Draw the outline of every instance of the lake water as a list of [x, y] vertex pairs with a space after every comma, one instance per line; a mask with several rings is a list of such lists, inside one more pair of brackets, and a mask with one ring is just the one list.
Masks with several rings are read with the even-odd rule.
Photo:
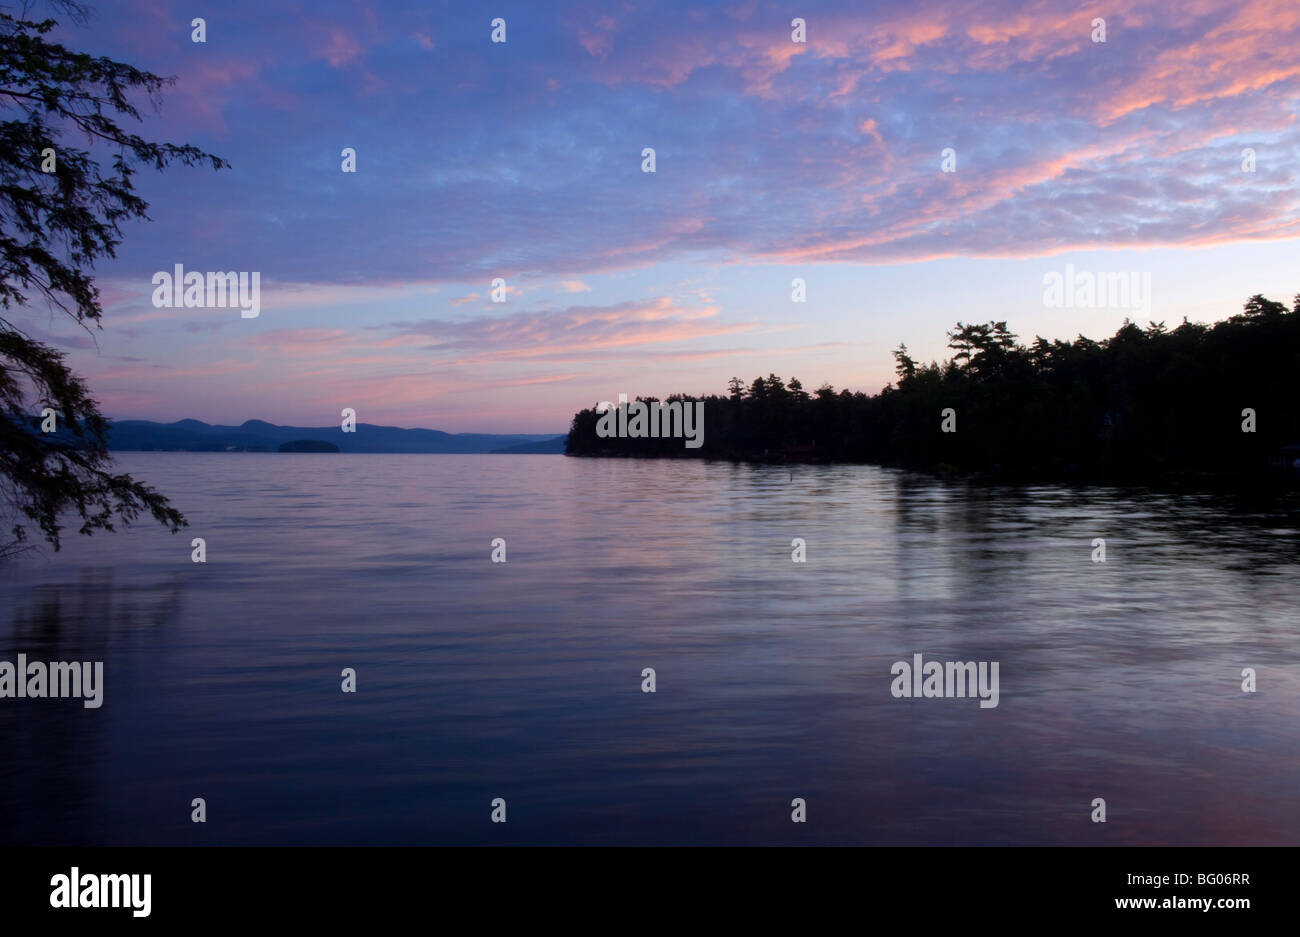
[[[192, 526], [174, 537], [155, 525], [88, 539], [69, 533], [63, 551], [0, 566], [0, 659], [105, 661], [104, 705], [88, 710], [77, 700], [0, 699], [0, 842], [31, 844], [793, 844], [1300, 844], [1300, 513], [1295, 499], [1177, 495], [1105, 488], [983, 488], [866, 466], [744, 466], [721, 463], [490, 456], [125, 453], [120, 466], [170, 495]], [[927, 660], [999, 662], [999, 705], [982, 709], [977, 699], [894, 699], [890, 665], [918, 653]], [[206, 798], [207, 823], [190, 823], [192, 798]], [[191, 537], [206, 539], [207, 563], [191, 563]], [[340, 692], [344, 667], [356, 669], [357, 693]], [[506, 538], [507, 563], [490, 562], [495, 537]], [[791, 823], [793, 798], [806, 800], [807, 823]], [[1092, 538], [1106, 538], [1106, 563], [1092, 562]], [[490, 822], [496, 797], [507, 800], [507, 823]], [[806, 540], [806, 563], [791, 562], [792, 538]], [[1096, 797], [1106, 799], [1107, 823], [1090, 822]], [[1242, 692], [1245, 667], [1257, 670], [1258, 692]], [[657, 693], [641, 692], [645, 667], [655, 668]]]

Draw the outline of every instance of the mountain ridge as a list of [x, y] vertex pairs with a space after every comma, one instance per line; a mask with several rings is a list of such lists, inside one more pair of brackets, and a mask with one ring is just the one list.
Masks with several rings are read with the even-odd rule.
[[406, 428], [357, 423], [355, 432], [343, 432], [340, 426], [310, 427], [279, 425], [252, 418], [237, 426], [210, 424], [195, 419], [184, 419], [170, 423], [142, 420], [119, 420], [110, 422], [107, 445], [111, 451], [231, 451], [276, 452], [282, 444], [305, 439], [331, 441], [344, 453], [489, 453], [521, 447], [533, 452], [558, 440], [554, 452], [563, 452], [563, 434], [513, 434], [453, 433], [423, 428]]

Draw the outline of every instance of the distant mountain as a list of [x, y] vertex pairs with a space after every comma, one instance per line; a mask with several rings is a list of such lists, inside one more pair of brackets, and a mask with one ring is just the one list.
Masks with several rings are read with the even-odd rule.
[[556, 438], [520, 444], [492, 450], [496, 454], [564, 454], [565, 450], [566, 436], [557, 436]]
[[539, 443], [553, 444], [557, 438], [554, 434], [452, 434], [430, 429], [407, 429], [358, 423], [355, 432], [345, 433], [340, 426], [324, 427], [279, 426], [260, 420], [249, 420], [239, 426], [212, 425], [190, 418], [172, 423], [132, 420], [111, 422], [108, 438], [109, 449], [116, 451], [192, 451], [213, 452], [230, 451], [277, 452], [282, 444], [308, 440], [320, 440], [334, 443], [342, 453], [488, 453]]

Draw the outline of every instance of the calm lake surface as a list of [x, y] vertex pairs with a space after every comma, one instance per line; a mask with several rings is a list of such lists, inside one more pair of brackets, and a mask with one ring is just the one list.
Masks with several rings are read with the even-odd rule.
[[[104, 660], [104, 705], [86, 710], [79, 700], [0, 699], [0, 841], [12, 844], [1300, 844], [1300, 513], [1295, 499], [1160, 494], [1107, 488], [979, 487], [866, 466], [740, 466], [722, 463], [489, 456], [124, 453], [118, 464], [172, 497], [192, 526], [174, 537], [155, 525], [89, 538], [68, 534], [63, 551], [0, 566], [0, 660]], [[1000, 705], [981, 709], [977, 699], [894, 699], [890, 665], [918, 652], [928, 660], [999, 661]], [[206, 798], [207, 823], [190, 823], [192, 798]], [[207, 564], [191, 563], [191, 538], [206, 539]], [[342, 668], [356, 668], [357, 693], [341, 693]], [[490, 562], [494, 537], [507, 539], [507, 563]], [[506, 798], [508, 823], [490, 822], [495, 797]], [[807, 800], [807, 823], [790, 822], [794, 797]], [[1258, 693], [1241, 691], [1244, 667], [1256, 668]], [[1106, 538], [1107, 562], [1092, 563], [1092, 538]], [[1089, 821], [1095, 797], [1107, 801], [1107, 823]], [[807, 540], [807, 563], [791, 562], [794, 537]], [[644, 667], [656, 669], [657, 693], [641, 692]]]

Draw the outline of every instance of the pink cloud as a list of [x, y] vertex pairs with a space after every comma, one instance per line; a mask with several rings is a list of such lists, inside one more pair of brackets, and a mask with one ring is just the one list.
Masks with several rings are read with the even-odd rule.
[[306, 329], [280, 329], [262, 332], [240, 339], [240, 343], [248, 347], [292, 357], [317, 356], [339, 350], [355, 341], [353, 334], [341, 329], [310, 328]]
[[360, 56], [361, 46], [352, 33], [341, 27], [322, 27], [325, 34], [323, 41], [317, 44], [315, 55], [324, 59], [332, 66], [337, 68], [352, 64]]
[[452, 321], [438, 320], [393, 324], [399, 335], [382, 343], [409, 345], [413, 336], [423, 337], [427, 343], [424, 349], [455, 365], [486, 365], [529, 360], [557, 362], [579, 360], [617, 350], [652, 348], [755, 331], [758, 327], [754, 322], [727, 322], [719, 319], [717, 306], [679, 306], [666, 296], [647, 301], [630, 301], [611, 306], [577, 306], [555, 311], [519, 312], [501, 318]]

